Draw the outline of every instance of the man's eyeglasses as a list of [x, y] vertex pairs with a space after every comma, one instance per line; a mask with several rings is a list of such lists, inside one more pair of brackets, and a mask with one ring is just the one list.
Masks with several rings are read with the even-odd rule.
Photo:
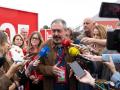
[[59, 29], [52, 29], [53, 34], [54, 33], [57, 32], [61, 32], [61, 30]]
[[35, 37], [30, 38], [33, 40], [39, 40], [39, 38]]

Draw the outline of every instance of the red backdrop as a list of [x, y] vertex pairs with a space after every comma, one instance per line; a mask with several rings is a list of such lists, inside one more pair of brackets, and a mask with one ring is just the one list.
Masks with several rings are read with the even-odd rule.
[[116, 24], [120, 21], [117, 20], [112, 20], [114, 21], [95, 21], [99, 24], [102, 24], [109, 27], [116, 28], [117, 28]]
[[21, 32], [19, 31], [23, 28], [29, 30], [29, 34], [33, 33], [31, 32], [37, 30], [38, 30], [38, 15], [37, 13], [29, 12], [18, 10], [6, 8], [0, 7], [0, 29], [5, 30], [6, 30], [6, 31], [9, 35], [11, 39], [12, 39], [15, 34], [19, 32]]
[[44, 41], [45, 41], [51, 38], [52, 37], [52, 33], [51, 29], [41, 29], [40, 32]]

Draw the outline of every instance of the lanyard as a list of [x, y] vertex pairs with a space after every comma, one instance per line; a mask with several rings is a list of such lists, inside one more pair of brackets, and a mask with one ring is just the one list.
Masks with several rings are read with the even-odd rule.
[[57, 65], [61, 64], [63, 59], [64, 59], [65, 53], [63, 49], [61, 48], [59, 48], [57, 54], [56, 52], [57, 58], [57, 62], [58, 60]]

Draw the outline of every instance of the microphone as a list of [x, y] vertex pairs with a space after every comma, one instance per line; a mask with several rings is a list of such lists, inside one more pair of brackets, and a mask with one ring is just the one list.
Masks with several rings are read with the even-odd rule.
[[33, 66], [37, 66], [36, 63], [38, 63], [38, 59], [40, 63], [40, 58], [45, 57], [47, 56], [49, 51], [50, 51], [50, 47], [49, 49], [48, 45], [45, 45], [38, 53], [37, 57], [36, 55], [34, 62], [33, 60]]
[[80, 50], [81, 50], [82, 53], [83, 51], [84, 50], [88, 50], [86, 51], [90, 52], [89, 47], [83, 44], [78, 44], [80, 45], [72, 43], [71, 40], [65, 39], [63, 40], [62, 41], [62, 46], [69, 49], [71, 46], [74, 47], [75, 47]]
[[[51, 49], [47, 46], [49, 45], [45, 45], [39, 52], [37, 56], [36, 56], [34, 61], [31, 61], [26, 69], [25, 74], [28, 76], [32, 71], [32, 69], [33, 71], [38, 64], [39, 64], [40, 60], [38, 59], [45, 57], [46, 57], [50, 50]], [[38, 62], [38, 60], [39, 60], [39, 61]]]
[[79, 62], [82, 68], [87, 69], [89, 69], [92, 74], [93, 72], [97, 70], [95, 70], [96, 64], [95, 63], [86, 58], [81, 55], [79, 49], [78, 49], [75, 47], [70, 47], [68, 51], [69, 54], [74, 57], [74, 60]]
[[79, 49], [78, 49], [75, 47], [70, 47], [68, 51], [70, 55], [74, 57], [79, 59], [80, 60], [84, 62], [90, 62], [90, 61], [81, 55]]
[[75, 56], [80, 55], [80, 51], [76, 48], [74, 47], [70, 47], [69, 49], [69, 53], [71, 56]]
[[80, 45], [72, 43], [71, 40], [65, 39], [63, 40], [62, 41], [62, 45], [65, 47], [74, 46], [80, 48], [81, 48]]
[[39, 52], [37, 56], [34, 58], [37, 60], [43, 57], [47, 56], [47, 55], [50, 50], [51, 49], [47, 46], [49, 45], [45, 45]]

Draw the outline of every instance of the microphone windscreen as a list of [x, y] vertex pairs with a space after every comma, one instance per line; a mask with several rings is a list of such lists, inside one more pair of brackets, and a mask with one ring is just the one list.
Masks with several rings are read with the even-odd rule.
[[78, 49], [74, 47], [70, 47], [69, 50], [69, 54], [72, 56], [76, 56], [80, 54], [80, 53]]
[[71, 41], [67, 39], [63, 39], [65, 40], [62, 40], [62, 44], [65, 48], [66, 47], [70, 46]]
[[49, 45], [45, 45], [39, 52], [38, 55], [39, 57], [43, 57], [47, 55], [47, 54], [50, 50], [48, 46]]

